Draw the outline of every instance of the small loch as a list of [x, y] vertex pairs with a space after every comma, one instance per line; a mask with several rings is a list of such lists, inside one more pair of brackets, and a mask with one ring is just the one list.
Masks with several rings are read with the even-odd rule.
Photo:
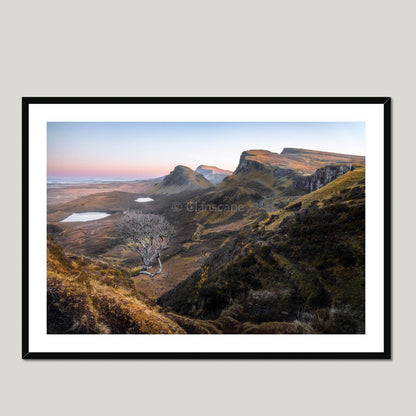
[[135, 202], [137, 202], [141, 203], [154, 201], [154, 199], [147, 197], [142, 197], [135, 200]]
[[76, 213], [72, 214], [60, 222], [82, 222], [98, 220], [107, 217], [111, 215], [111, 214], [106, 213], [102, 212], [85, 212], [81, 213]]

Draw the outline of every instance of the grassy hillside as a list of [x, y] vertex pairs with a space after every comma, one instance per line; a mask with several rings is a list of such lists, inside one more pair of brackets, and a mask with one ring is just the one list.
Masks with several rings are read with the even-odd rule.
[[276, 229], [285, 218], [300, 210], [314, 206], [322, 207], [327, 202], [347, 201], [351, 204], [357, 201], [363, 205], [365, 202], [365, 167], [360, 167], [345, 174], [321, 188], [313, 192], [298, 197], [282, 208], [272, 213], [268, 220], [266, 220], [267, 229], [271, 230]]
[[144, 333], [177, 334], [186, 333], [177, 323], [162, 314], [157, 307], [149, 305], [134, 289], [133, 283], [125, 271], [113, 268], [104, 263], [94, 262], [86, 258], [65, 256], [60, 247], [52, 242], [48, 242], [47, 308], [47, 330], [49, 334], [72, 334], [76, 333], [103, 334], [140, 334]]
[[296, 148], [284, 148], [281, 154], [287, 158], [291, 159], [293, 161], [298, 161], [304, 163], [312, 169], [317, 169], [320, 167], [331, 164], [348, 163], [354, 163], [364, 165], [365, 163], [365, 156], [352, 155], [329, 152], [319, 151], [306, 149]]
[[[165, 311], [140, 293], [136, 291], [127, 271], [118, 268], [114, 268], [105, 263], [93, 261], [84, 257], [66, 256], [58, 245], [49, 241], [48, 246], [47, 305], [47, 328], [48, 334], [202, 334], [219, 334], [225, 332], [230, 332], [230, 328], [239, 333], [241, 328], [234, 326], [231, 312], [225, 313], [217, 320], [200, 320]], [[247, 333], [254, 329], [249, 327]]]
[[232, 309], [233, 325], [229, 332], [260, 331], [258, 325], [267, 325], [267, 331], [281, 333], [285, 324], [288, 332], [349, 333], [364, 333], [365, 285], [364, 275], [365, 263], [365, 206], [364, 169], [355, 169], [315, 192], [301, 197], [285, 208], [269, 215], [268, 220], [243, 228], [235, 238], [230, 239], [207, 259], [202, 268], [158, 300], [160, 304], [182, 314], [199, 319], [219, 320]]

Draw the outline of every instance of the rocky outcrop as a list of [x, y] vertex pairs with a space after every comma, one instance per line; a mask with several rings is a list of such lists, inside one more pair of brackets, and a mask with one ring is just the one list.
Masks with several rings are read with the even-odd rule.
[[311, 175], [299, 177], [294, 183], [293, 186], [295, 189], [305, 191], [309, 193], [315, 191], [319, 189], [341, 176], [350, 171], [354, 170], [356, 166], [352, 164], [345, 164], [341, 165], [332, 165], [317, 169], [315, 173]]
[[239, 164], [235, 171], [235, 175], [236, 174], [247, 171], [253, 168], [256, 170], [266, 170], [270, 163], [270, 157], [275, 154], [269, 151], [253, 150], [245, 151], [241, 153]]

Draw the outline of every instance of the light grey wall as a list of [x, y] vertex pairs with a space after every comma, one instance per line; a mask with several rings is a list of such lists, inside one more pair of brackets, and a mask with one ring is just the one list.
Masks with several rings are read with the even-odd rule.
[[[408, 413], [413, 406], [414, 382], [410, 369], [414, 366], [414, 310], [415, 276], [411, 235], [414, 227], [412, 175], [414, 170], [415, 74], [414, 42], [415, 32], [413, 2], [409, 1], [261, 1], [94, 1], [15, 1], [2, 2], [0, 30], [1, 209], [3, 224], [0, 243], [2, 284], [0, 307], [1, 327], [0, 408], [5, 415], [58, 415], [164, 414], [168, 415], [255, 414], [292, 414], [325, 415], [379, 414]], [[344, 361], [185, 362], [99, 361], [21, 361], [20, 356], [21, 307], [20, 298], [20, 206], [21, 96], [393, 96], [394, 230], [394, 324], [393, 361], [382, 362]]]

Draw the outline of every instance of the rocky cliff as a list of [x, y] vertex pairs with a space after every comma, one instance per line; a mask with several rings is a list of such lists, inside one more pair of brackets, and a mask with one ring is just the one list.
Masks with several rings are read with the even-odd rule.
[[321, 188], [341, 176], [350, 171], [354, 170], [358, 166], [351, 164], [345, 164], [341, 165], [332, 165], [317, 169], [315, 173], [311, 175], [299, 177], [294, 183], [293, 186], [296, 189], [305, 191], [309, 193], [317, 190]]

